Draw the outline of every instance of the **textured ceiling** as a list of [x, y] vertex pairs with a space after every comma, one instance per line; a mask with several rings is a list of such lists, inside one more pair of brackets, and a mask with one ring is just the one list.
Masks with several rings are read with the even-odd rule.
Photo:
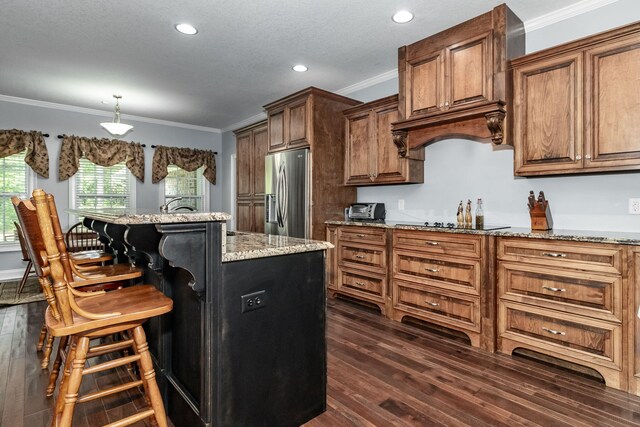
[[[504, 1], [497, 0], [281, 0], [277, 1], [145, 0], [53, 0], [45, 1], [3, 0], [0, 16], [0, 95], [10, 96], [109, 111], [114, 107], [100, 103], [115, 93], [121, 94], [123, 117], [127, 114], [214, 128], [224, 128], [261, 112], [261, 106], [310, 85], [335, 91], [396, 68], [397, 47], [423, 38], [487, 11]], [[506, 0], [507, 4], [524, 22], [580, 1], [574, 0]], [[394, 24], [389, 17], [404, 7], [414, 12], [416, 18], [407, 25]], [[190, 22], [199, 29], [198, 36], [184, 36], [172, 28], [177, 22]], [[302, 62], [310, 68], [307, 73], [294, 73], [290, 66]]]

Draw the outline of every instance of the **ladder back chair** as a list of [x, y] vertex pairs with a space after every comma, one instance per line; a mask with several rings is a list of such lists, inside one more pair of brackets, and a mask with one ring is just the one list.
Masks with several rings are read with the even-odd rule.
[[[46, 272], [51, 275], [53, 283], [53, 298], [45, 314], [48, 329], [53, 336], [69, 337], [71, 343], [65, 363], [64, 373], [55, 406], [52, 426], [71, 427], [75, 405], [134, 388], [142, 386], [149, 408], [111, 424], [123, 426], [148, 418], [161, 427], [167, 426], [166, 416], [142, 325], [147, 319], [171, 312], [173, 305], [172, 300], [150, 285], [138, 285], [105, 293], [100, 291], [92, 294], [76, 290], [67, 279], [69, 259], [60, 252], [55, 229], [56, 218], [52, 214], [45, 192], [39, 189], [33, 192], [34, 203], [46, 254]], [[141, 379], [104, 390], [95, 391], [82, 396], [78, 394], [83, 376], [132, 363], [137, 363]], [[109, 352], [108, 343], [97, 350], [89, 347], [89, 341], [93, 338], [108, 336], [126, 331], [131, 338], [122, 342], [133, 349], [132, 355], [86, 367], [86, 358]]]

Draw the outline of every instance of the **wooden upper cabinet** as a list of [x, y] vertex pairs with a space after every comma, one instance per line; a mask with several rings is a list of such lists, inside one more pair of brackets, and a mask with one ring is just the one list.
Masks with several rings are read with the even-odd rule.
[[517, 176], [532, 173], [554, 172], [581, 168], [582, 144], [582, 58], [580, 54], [570, 53], [514, 69], [513, 81], [514, 85], [514, 132], [513, 139], [515, 150], [515, 169]]
[[268, 122], [269, 142], [268, 151], [271, 152], [289, 149], [301, 148], [310, 146], [311, 120], [311, 100], [308, 95], [299, 99], [294, 99], [274, 109], [268, 109]]
[[346, 122], [345, 169], [345, 185], [367, 185], [409, 183], [422, 183], [424, 179], [424, 148], [413, 151], [410, 157], [400, 157], [392, 138], [391, 124], [399, 119], [398, 102], [398, 97], [396, 95], [357, 106], [344, 111]]
[[584, 165], [587, 169], [607, 167], [620, 168], [639, 168], [640, 162], [640, 35], [637, 33], [630, 37], [612, 41], [585, 51], [585, 58], [587, 74], [586, 101], [586, 129]]
[[491, 31], [464, 41], [457, 43], [446, 48], [445, 63], [446, 68], [445, 77], [446, 95], [443, 108], [446, 109], [461, 106], [466, 104], [491, 100], [492, 96], [493, 81]]
[[268, 133], [266, 123], [260, 127], [253, 130], [253, 157], [254, 161], [253, 170], [253, 185], [254, 197], [259, 198], [264, 197], [265, 187], [265, 159], [268, 149]]
[[401, 156], [406, 156], [411, 151], [433, 142], [451, 137], [466, 137], [471, 139], [491, 141], [495, 144], [512, 143], [505, 137], [507, 105], [511, 98], [511, 84], [507, 70], [507, 60], [525, 54], [524, 24], [506, 5], [502, 4], [483, 14], [419, 41], [399, 48], [398, 53], [399, 97], [399, 116], [392, 126], [394, 141]]
[[237, 222], [236, 227], [237, 231], [264, 232], [264, 202], [265, 158], [268, 148], [269, 136], [266, 122], [261, 122], [236, 131], [236, 196], [237, 200], [236, 209]]
[[511, 64], [514, 87], [513, 118], [513, 134], [515, 153], [515, 174], [524, 176], [640, 169], [640, 111], [640, 68], [640, 24], [633, 24], [516, 59]]

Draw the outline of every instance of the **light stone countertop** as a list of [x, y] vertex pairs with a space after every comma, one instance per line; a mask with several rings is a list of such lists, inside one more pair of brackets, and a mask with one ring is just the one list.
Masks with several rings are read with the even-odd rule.
[[283, 236], [241, 232], [229, 232], [226, 239], [225, 249], [223, 251], [222, 262], [227, 262], [258, 258], [262, 258], [283, 255], [324, 250], [329, 249], [334, 247], [330, 242], [311, 240]]
[[144, 209], [101, 209], [97, 210], [85, 209], [69, 209], [68, 212], [80, 216], [89, 218], [114, 224], [157, 224], [178, 223], [224, 221], [231, 219], [231, 215], [223, 212], [187, 212], [183, 211], [177, 212], [160, 213], [158, 210]]
[[407, 223], [387, 221], [385, 223], [349, 221], [327, 221], [326, 224], [337, 225], [360, 226], [412, 230], [432, 231], [445, 233], [466, 234], [489, 235], [509, 237], [516, 237], [538, 239], [558, 240], [633, 245], [640, 245], [640, 231], [630, 232], [599, 231], [581, 230], [563, 230], [557, 229], [546, 231], [533, 231], [529, 228], [512, 227], [494, 230], [458, 229], [427, 227], [416, 224], [414, 225]]

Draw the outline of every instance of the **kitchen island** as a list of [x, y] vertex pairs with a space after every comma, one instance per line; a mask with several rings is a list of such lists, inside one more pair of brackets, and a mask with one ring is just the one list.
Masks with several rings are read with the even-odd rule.
[[96, 230], [112, 247], [118, 258], [145, 267], [144, 282], [152, 284], [174, 300], [174, 309], [170, 314], [147, 322], [146, 329], [168, 415], [176, 426], [232, 426], [249, 425], [279, 426], [300, 425], [326, 409], [326, 364], [324, 259], [329, 243], [279, 236], [226, 232], [226, 221], [231, 217], [224, 213], [172, 213], [76, 210], [72, 212], [85, 218], [85, 224]]

